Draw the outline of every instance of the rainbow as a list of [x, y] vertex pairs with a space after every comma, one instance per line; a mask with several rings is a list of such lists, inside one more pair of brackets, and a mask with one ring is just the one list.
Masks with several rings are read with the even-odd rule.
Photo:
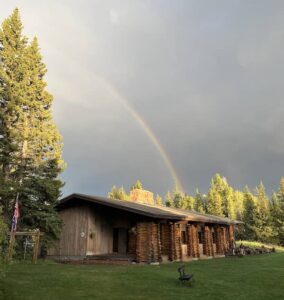
[[175, 187], [183, 193], [185, 192], [182, 186], [181, 181], [178, 176], [173, 164], [169, 156], [164, 148], [153, 131], [139, 113], [132, 107], [127, 99], [121, 95], [113, 85], [102, 77], [96, 77], [102, 86], [110, 95], [114, 99], [120, 102], [140, 126], [153, 144], [161, 156], [172, 177]]

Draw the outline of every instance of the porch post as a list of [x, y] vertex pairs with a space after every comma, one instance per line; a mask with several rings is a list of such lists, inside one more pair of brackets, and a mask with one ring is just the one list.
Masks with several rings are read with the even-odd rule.
[[188, 255], [194, 258], [196, 258], [200, 257], [199, 248], [199, 243], [197, 227], [195, 224], [188, 224]]
[[223, 231], [221, 226], [220, 228], [219, 224], [216, 229], [216, 253], [219, 254], [223, 255], [225, 253], [224, 236]]
[[136, 256], [137, 262], [157, 262], [161, 260], [161, 248], [159, 234], [159, 224], [152, 222], [138, 222], [136, 228], [137, 228], [136, 245]]
[[213, 244], [211, 228], [207, 225], [205, 225], [204, 240], [204, 254], [208, 256], [213, 256], [214, 254], [213, 248]]
[[180, 260], [182, 256], [181, 241], [181, 237], [180, 224], [176, 223], [170, 223], [170, 228], [171, 246], [170, 257], [168, 258], [172, 261], [177, 260]]

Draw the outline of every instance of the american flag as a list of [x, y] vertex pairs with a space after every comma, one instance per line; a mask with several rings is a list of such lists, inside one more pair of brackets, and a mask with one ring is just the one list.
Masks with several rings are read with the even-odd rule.
[[17, 225], [18, 219], [20, 215], [19, 210], [18, 200], [16, 200], [14, 208], [14, 213], [12, 221], [12, 231], [16, 231], [17, 227]]

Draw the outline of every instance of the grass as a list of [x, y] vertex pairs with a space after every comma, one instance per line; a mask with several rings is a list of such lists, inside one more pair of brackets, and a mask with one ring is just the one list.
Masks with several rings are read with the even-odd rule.
[[237, 245], [240, 245], [241, 243], [246, 246], [253, 248], [261, 248], [263, 246], [269, 248], [275, 247], [273, 248], [275, 248], [277, 252], [284, 252], [284, 247], [279, 246], [271, 244], [264, 243], [253, 241], [236, 241]]
[[195, 280], [191, 287], [178, 281], [177, 268], [181, 263], [170, 263], [159, 266], [143, 265], [116, 266], [110, 265], [64, 265], [41, 261], [36, 265], [25, 263], [16, 263], [8, 265], [0, 265], [0, 300], [42, 300], [105, 299], [137, 299], [161, 299], [165, 300], [184, 299], [220, 300], [233, 299], [244, 300], [283, 299], [284, 283], [284, 253], [276, 253], [238, 258], [226, 258], [196, 261], [186, 263], [186, 271], [194, 274]]

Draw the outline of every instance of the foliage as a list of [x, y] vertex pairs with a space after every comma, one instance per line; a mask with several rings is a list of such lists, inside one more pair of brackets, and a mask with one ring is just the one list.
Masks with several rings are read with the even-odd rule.
[[0, 196], [5, 220], [10, 224], [12, 218], [14, 201], [18, 194], [21, 216], [18, 225], [22, 230], [33, 229], [37, 228], [44, 232], [43, 247], [46, 248], [50, 242], [58, 236], [60, 229], [60, 221], [54, 207], [60, 195], [60, 190], [63, 184], [58, 178], [64, 167], [64, 163], [61, 156], [62, 152], [62, 139], [53, 121], [51, 108], [53, 99], [51, 94], [46, 89], [47, 84], [44, 79], [47, 70], [42, 60], [37, 39], [35, 38], [30, 42], [22, 33], [23, 28], [18, 9], [15, 9], [11, 16], [4, 21], [0, 30], [0, 116], [1, 120], [0, 133], [0, 181], [1, 185]]
[[242, 244], [245, 246], [252, 248], [261, 248], [263, 246], [267, 248], [275, 248], [276, 252], [280, 252], [284, 253], [284, 247], [279, 246], [275, 244], [264, 243], [255, 241], [241, 240], [237, 240], [239, 241], [236, 241], [237, 246], [241, 246], [239, 245]]
[[168, 191], [165, 197], [165, 203], [167, 207], [174, 207], [174, 203], [171, 195], [169, 191]]
[[218, 216], [224, 216], [224, 205], [223, 196], [225, 187], [225, 183], [221, 176], [217, 173], [214, 178], [211, 181], [210, 190], [209, 188], [207, 199], [207, 210], [206, 208], [207, 213]]
[[131, 186], [131, 190], [137, 189], [141, 189], [142, 190], [143, 189], [143, 185], [142, 185], [141, 181], [137, 180], [136, 183]]
[[271, 214], [271, 218], [273, 230], [275, 233], [275, 238], [277, 238], [273, 240], [278, 242], [282, 245], [284, 245], [284, 178], [281, 178], [278, 192], [277, 193], [273, 193], [272, 197], [270, 210]]
[[8, 229], [7, 225], [4, 220], [2, 212], [2, 207], [0, 207], [0, 260], [1, 258], [1, 252], [3, 251], [1, 251], [4, 245], [5, 240], [7, 239], [7, 235]]
[[120, 188], [118, 188], [115, 186], [113, 186], [111, 190], [108, 194], [108, 197], [112, 199], [124, 200], [128, 200], [129, 198], [129, 197], [126, 193], [122, 185]]
[[157, 194], [156, 197], [155, 201], [156, 205], [161, 206], [163, 205], [163, 202], [162, 197]]
[[197, 188], [195, 195], [195, 209], [196, 211], [201, 213], [205, 213], [206, 209], [205, 207], [206, 203], [205, 201], [206, 201]]
[[250, 191], [248, 187], [245, 187], [244, 194], [244, 206], [245, 208], [244, 213], [243, 220], [245, 224], [245, 236], [246, 238], [251, 240], [256, 239], [255, 228], [256, 221], [255, 218], [256, 202], [255, 197]]
[[271, 217], [269, 207], [269, 200], [266, 194], [264, 186], [261, 181], [261, 183], [256, 189], [256, 203], [254, 213], [255, 215], [253, 216], [255, 221], [255, 230], [256, 240], [259, 241], [270, 241], [273, 236], [273, 230], [271, 222]]

